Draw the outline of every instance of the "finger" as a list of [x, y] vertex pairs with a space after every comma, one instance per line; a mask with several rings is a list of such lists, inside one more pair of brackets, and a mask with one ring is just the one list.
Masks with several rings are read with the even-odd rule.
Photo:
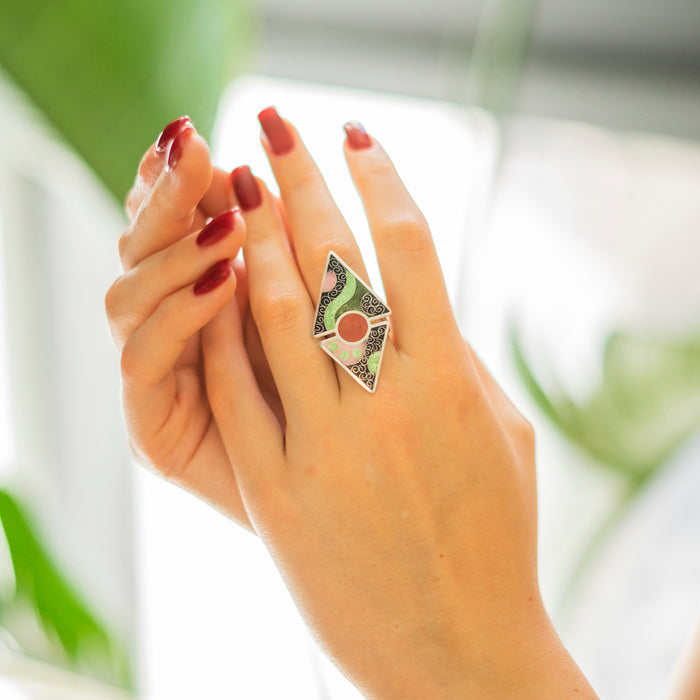
[[351, 175], [362, 201], [371, 231], [388, 303], [392, 311], [395, 341], [401, 350], [410, 354], [418, 353], [425, 348], [429, 353], [432, 339], [450, 342], [461, 342], [451, 308], [440, 265], [429, 228], [423, 216], [399, 177], [391, 161], [378, 143], [369, 137], [358, 123], [348, 123], [345, 128], [348, 136], [345, 143], [345, 153]]
[[[231, 467], [229, 457], [219, 433], [219, 428], [215, 420], [210, 420], [206, 432], [194, 455], [188, 463], [159, 470], [162, 475], [203, 500], [250, 531], [255, 533], [242, 499], [234, 471]], [[186, 420], [190, 426], [192, 420], [201, 420], [202, 414], [191, 412], [186, 418], [175, 415], [175, 411], [186, 411], [177, 404], [172, 412], [168, 414], [168, 421], [181, 424]], [[145, 410], [152, 416], [152, 408], [145, 406]], [[178, 402], [188, 400], [178, 395]]]
[[367, 280], [367, 273], [357, 243], [332, 197], [319, 170], [292, 124], [281, 119], [273, 106], [260, 112], [259, 119], [263, 129], [262, 142], [279, 188], [286, 213], [290, 236], [295, 250], [298, 263], [311, 298], [317, 300], [329, 251], [333, 250], [361, 277]]
[[334, 370], [311, 337], [314, 309], [288, 245], [285, 231], [274, 202], [262, 180], [254, 178], [248, 166], [235, 169], [232, 175], [233, 185], [246, 222], [247, 236], [244, 253], [248, 274], [250, 306], [258, 328], [268, 361], [289, 423], [297, 417], [307, 421], [317, 410], [322, 397], [337, 396], [337, 382]]
[[236, 295], [236, 299], [239, 311], [239, 316], [241, 319], [245, 318], [248, 312], [249, 308], [248, 279], [247, 270], [244, 261], [239, 257], [232, 261], [232, 266], [236, 275], [237, 282]]
[[245, 239], [245, 225], [239, 210], [225, 212], [213, 219], [201, 230], [142, 260], [139, 264], [117, 279], [108, 292], [105, 301], [105, 306], [117, 347], [121, 347], [128, 337], [150, 317], [165, 298], [179, 289], [195, 282], [218, 260], [235, 258]]
[[119, 242], [119, 253], [125, 270], [130, 269], [144, 258], [166, 247], [189, 233], [195, 220], [198, 203], [209, 187], [212, 179], [212, 167], [206, 142], [190, 127], [185, 127], [171, 142], [165, 167]]
[[163, 130], [159, 136], [143, 157], [139, 165], [135, 182], [127, 196], [125, 206], [129, 219], [133, 220], [141, 204], [152, 188], [166, 163], [168, 150], [172, 141], [184, 128], [193, 126], [188, 116], [182, 116], [170, 122]]
[[211, 184], [199, 203], [199, 208], [206, 217], [215, 217], [223, 211], [231, 209], [236, 205], [235, 197], [233, 190], [229, 173], [218, 168], [213, 168]]
[[163, 400], [162, 395], [158, 393], [160, 385], [168, 378], [188, 339], [214, 317], [235, 294], [236, 280], [229, 260], [222, 260], [209, 268], [196, 282], [181, 289], [164, 299], [155, 311], [127, 340], [122, 350], [122, 373], [125, 381], [147, 393], [152, 393], [151, 401]]
[[202, 347], [204, 359], [207, 392], [229, 459], [244, 490], [248, 492], [258, 483], [263, 483], [269, 473], [283, 462], [284, 450], [283, 435], [280, 425], [262, 396], [254, 375], [245, 349], [242, 326], [237, 305], [230, 302], [202, 331]]

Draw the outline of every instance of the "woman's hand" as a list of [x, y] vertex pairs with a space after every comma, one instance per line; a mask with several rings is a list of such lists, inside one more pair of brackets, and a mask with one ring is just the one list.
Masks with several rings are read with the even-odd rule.
[[286, 222], [266, 187], [245, 168], [234, 171], [234, 187], [248, 228], [245, 252], [251, 310], [283, 405], [286, 424], [272, 416], [247, 357], [235, 306], [229, 306], [204, 329], [202, 336], [208, 394], [250, 519], [272, 555], [305, 618], [329, 654], [364, 693], [377, 698], [494, 698], [595, 697], [561, 643], [546, 616], [538, 588], [536, 552], [536, 500], [533, 432], [462, 339], [453, 315], [428, 226], [381, 147], [355, 125], [349, 126], [345, 155], [368, 217], [391, 312], [392, 336], [386, 347], [376, 393], [370, 395], [324, 353], [312, 336], [314, 313], [328, 252], [333, 250], [366, 280], [365, 268], [356, 243], [294, 128], [266, 109], [264, 144], [281, 193]]
[[[234, 296], [239, 277], [238, 301], [244, 318], [248, 315], [244, 271], [238, 262], [232, 263], [245, 239], [245, 223], [236, 209], [229, 175], [212, 167], [206, 143], [196, 132], [186, 117], [171, 123], [144, 156], [126, 206], [131, 223], [120, 239], [120, 255], [124, 272], [109, 289], [105, 302], [112, 335], [121, 354], [124, 411], [133, 451], [140, 461], [205, 499], [246, 527], [250, 526], [227, 455], [206, 394], [200, 336], [200, 329], [227, 305], [237, 305]], [[251, 347], [254, 367], [264, 369], [262, 351], [256, 353], [254, 338]]]

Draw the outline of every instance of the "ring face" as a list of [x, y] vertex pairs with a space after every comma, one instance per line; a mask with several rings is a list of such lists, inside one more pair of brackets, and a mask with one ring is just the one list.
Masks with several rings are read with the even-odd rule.
[[375, 390], [389, 328], [388, 316], [392, 311], [352, 269], [332, 251], [328, 255], [319, 299], [316, 309], [313, 338], [322, 338], [319, 346], [370, 393]]

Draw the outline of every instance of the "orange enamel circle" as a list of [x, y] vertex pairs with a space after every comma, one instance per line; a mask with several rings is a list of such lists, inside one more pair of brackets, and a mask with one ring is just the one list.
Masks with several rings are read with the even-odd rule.
[[345, 314], [341, 317], [337, 325], [337, 333], [345, 342], [352, 343], [358, 342], [364, 338], [368, 332], [369, 326], [368, 322], [365, 316], [361, 313], [352, 311]]

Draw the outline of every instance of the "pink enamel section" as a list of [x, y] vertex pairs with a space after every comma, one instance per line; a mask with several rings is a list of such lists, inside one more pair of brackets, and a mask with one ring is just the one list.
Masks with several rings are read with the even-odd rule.
[[[323, 342], [323, 347], [340, 363], [346, 366], [350, 366], [355, 364], [361, 360], [365, 349], [365, 343], [360, 343], [348, 344], [338, 337], [333, 337]], [[348, 353], [348, 357], [345, 359], [341, 359], [340, 353], [344, 351]], [[334, 351], [329, 349], [329, 344], [336, 343], [337, 347]], [[359, 357], [353, 357], [352, 352], [359, 349], [360, 351]]]
[[327, 271], [322, 284], [322, 292], [327, 292], [332, 290], [335, 286], [337, 282], [336, 274], [331, 270]]

